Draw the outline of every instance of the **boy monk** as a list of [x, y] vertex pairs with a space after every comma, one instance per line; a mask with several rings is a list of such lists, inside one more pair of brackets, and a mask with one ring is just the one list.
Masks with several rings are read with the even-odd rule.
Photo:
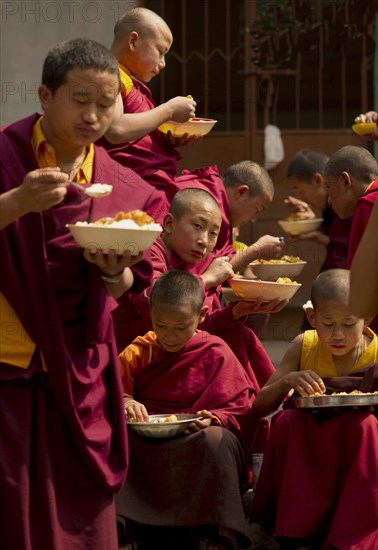
[[[256, 164], [246, 160], [244, 164], [237, 164], [227, 170], [222, 179], [217, 166], [210, 166], [191, 171], [184, 171], [182, 176], [177, 176], [178, 162], [180, 158], [175, 148], [156, 127], [169, 118], [180, 120], [194, 116], [195, 102], [189, 98], [177, 97], [164, 104], [157, 107], [148, 88], [144, 84], [159, 74], [165, 66], [165, 57], [171, 47], [173, 39], [172, 34], [166, 22], [156, 13], [141, 6], [127, 11], [115, 26], [113, 43], [111, 49], [119, 62], [121, 78], [123, 84], [122, 91], [123, 111], [117, 104], [117, 111], [105, 139], [100, 141], [113, 158], [123, 165], [130, 166], [150, 184], [165, 191], [169, 203], [178, 189], [199, 186], [207, 189], [216, 197], [222, 209], [223, 223], [216, 247], [226, 253], [225, 246], [232, 255], [232, 227], [254, 220], [257, 213], [265, 209], [273, 199], [274, 187], [267, 172]], [[280, 254], [283, 245], [278, 238], [267, 235], [258, 240], [256, 246], [264, 256], [267, 248], [270, 257]], [[148, 123], [136, 138], [130, 132], [130, 125], [140, 125], [141, 129], [148, 116]], [[244, 256], [246, 265], [257, 257], [250, 251]], [[181, 117], [176, 119], [174, 113]]]
[[[253, 506], [252, 519], [274, 520], [274, 535], [280, 539], [282, 548], [309, 548], [311, 541], [317, 548], [326, 549], [330, 548], [364, 550], [376, 547], [378, 532], [377, 492], [378, 488], [378, 422], [376, 416], [366, 409], [341, 408], [338, 412], [330, 410], [315, 414], [312, 409], [302, 410], [287, 408], [274, 416]], [[306, 314], [314, 330], [306, 331], [294, 339], [276, 372], [262, 389], [252, 406], [261, 416], [273, 412], [285, 399], [292, 388], [303, 397], [338, 391], [349, 392], [356, 389], [365, 392], [378, 391], [378, 338], [367, 326], [367, 321], [352, 315], [349, 306], [350, 271], [341, 269], [323, 271], [314, 281], [311, 297], [313, 309], [307, 309]]]
[[[249, 547], [249, 534], [242, 507], [240, 488], [245, 470], [243, 454], [244, 439], [239, 421], [250, 412], [250, 403], [257, 390], [251, 383], [239, 362], [221, 338], [196, 329], [206, 313], [202, 286], [197, 278], [181, 270], [172, 270], [157, 279], [150, 294], [150, 307], [153, 330], [137, 338], [119, 355], [124, 392], [125, 411], [128, 418], [140, 422], [148, 421], [148, 414], [199, 413], [203, 417], [189, 425], [186, 435], [172, 439], [144, 439], [130, 431], [130, 466], [126, 483], [117, 500], [117, 514], [137, 523], [136, 537], [141, 536], [146, 530], [146, 525], [184, 527], [209, 535], [208, 550], [235, 547], [230, 544], [238, 542], [237, 548]], [[152, 548], [168, 548], [155, 532]], [[176, 541], [172, 548], [187, 548], [183, 541]], [[132, 532], [125, 531], [132, 538]]]
[[289, 195], [285, 201], [293, 212], [295, 212], [304, 219], [316, 217], [312, 207], [322, 214], [323, 220], [321, 229], [302, 234], [297, 237], [302, 240], [313, 240], [326, 247], [326, 256], [319, 271], [335, 268], [345, 268], [348, 251], [348, 242], [352, 218], [341, 219], [328, 204], [328, 193], [324, 183], [324, 168], [329, 158], [324, 152], [315, 149], [307, 148], [298, 151], [290, 162], [287, 171], [287, 177], [292, 189], [296, 192], [300, 199]]
[[[93, 144], [106, 130], [111, 120], [120, 83], [117, 63], [105, 47], [91, 40], [77, 39], [58, 44], [48, 53], [44, 63], [39, 95], [44, 114], [36, 114], [3, 128], [0, 134], [1, 206], [0, 244], [1, 268], [0, 305], [3, 334], [0, 358], [0, 413], [2, 420], [0, 435], [0, 518], [1, 548], [8, 550], [90, 548], [94, 550], [117, 549], [113, 495], [123, 484], [127, 466], [127, 445], [119, 370], [111, 317], [115, 303], [109, 294], [120, 295], [128, 289], [142, 290], [149, 281], [151, 266], [139, 255], [132, 259], [130, 252], [87, 255], [88, 263], [66, 227], [66, 223], [112, 216], [119, 210], [144, 209], [152, 213], [161, 198], [138, 175], [115, 164], [104, 151]], [[70, 180], [83, 184], [98, 181], [113, 184], [113, 192], [107, 197], [92, 199], [68, 184]]]
[[[341, 148], [332, 155], [325, 168], [325, 183], [329, 193], [329, 200], [332, 207], [341, 219], [353, 215], [353, 221], [351, 227], [348, 245], [347, 267], [350, 268], [356, 250], [370, 218], [371, 212], [378, 195], [378, 165], [371, 153], [363, 147], [349, 145]], [[375, 316], [370, 325], [373, 331], [378, 332], [378, 316]]]

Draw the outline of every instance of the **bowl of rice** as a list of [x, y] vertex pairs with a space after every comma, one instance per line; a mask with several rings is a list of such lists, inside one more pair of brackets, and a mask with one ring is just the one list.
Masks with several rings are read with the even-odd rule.
[[149, 248], [162, 232], [162, 227], [153, 220], [149, 215], [142, 211], [135, 210], [128, 212], [119, 212], [113, 217], [108, 217], [102, 218], [94, 222], [81, 221], [71, 224], [66, 225], [76, 242], [82, 247], [94, 251], [99, 249], [106, 254], [111, 250], [115, 250], [117, 254], [122, 255], [126, 250], [130, 250], [132, 255], [135, 256]]

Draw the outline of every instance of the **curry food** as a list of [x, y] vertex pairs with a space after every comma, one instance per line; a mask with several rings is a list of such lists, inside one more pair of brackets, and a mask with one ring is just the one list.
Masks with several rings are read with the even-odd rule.
[[257, 262], [261, 264], [280, 264], [293, 263], [297, 263], [302, 261], [300, 257], [298, 257], [287, 255], [285, 255], [278, 259], [272, 259], [268, 260], [262, 259], [258, 259]]
[[305, 210], [307, 211], [296, 212], [292, 212], [289, 216], [285, 218], [285, 221], [301, 221], [306, 220], [313, 219], [315, 216], [313, 212], [309, 210]]
[[288, 277], [279, 277], [276, 281], [276, 283], [285, 284], [299, 284], [295, 281], [293, 281]]
[[155, 423], [162, 423], [173, 422], [177, 422], [178, 420], [177, 416], [175, 414], [171, 414], [173, 415], [170, 415], [165, 418], [158, 418], [153, 421]]
[[82, 222], [76, 222], [77, 227], [78, 226], [114, 227], [129, 229], [137, 229], [161, 231], [161, 226], [154, 221], [154, 219], [145, 212], [141, 210], [133, 210], [128, 212], [122, 211], [117, 212], [114, 217], [103, 217], [92, 223], [84, 221]]

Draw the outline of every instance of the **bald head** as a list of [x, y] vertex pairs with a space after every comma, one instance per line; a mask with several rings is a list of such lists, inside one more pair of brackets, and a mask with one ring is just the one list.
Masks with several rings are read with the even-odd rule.
[[345, 269], [330, 269], [319, 274], [316, 278], [312, 286], [311, 293], [311, 301], [315, 310], [320, 300], [321, 301], [334, 301], [342, 305], [348, 305], [349, 301], [350, 281], [350, 271]]
[[197, 188], [187, 188], [177, 192], [172, 199], [169, 211], [177, 220], [187, 213], [193, 210], [194, 203], [203, 205], [219, 212], [219, 217], [221, 217], [221, 212], [218, 204], [214, 197], [208, 191]]
[[369, 151], [366, 148], [352, 145], [347, 145], [335, 152], [330, 158], [325, 166], [324, 173], [325, 178], [339, 178], [342, 173], [346, 172], [360, 183], [366, 186], [370, 184], [377, 176], [378, 172], [378, 166], [376, 161]]
[[243, 185], [247, 185], [249, 189], [249, 197], [264, 196], [268, 196], [273, 199], [274, 191], [274, 185], [267, 171], [261, 165], [249, 160], [245, 160], [232, 165], [226, 169], [222, 176], [223, 183], [226, 189], [231, 189]]
[[172, 34], [166, 22], [156, 13], [146, 8], [141, 7], [137, 7], [127, 11], [124, 15], [116, 24], [114, 28], [114, 40], [113, 45], [116, 45], [122, 42], [124, 38], [128, 36], [132, 32], [136, 32], [143, 38], [150, 36], [155, 36], [162, 32], [168, 34], [172, 37]]

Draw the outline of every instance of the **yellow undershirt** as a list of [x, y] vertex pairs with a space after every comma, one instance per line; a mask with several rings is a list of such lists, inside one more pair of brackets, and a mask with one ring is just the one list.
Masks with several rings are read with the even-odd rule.
[[121, 65], [119, 65], [120, 76], [121, 82], [121, 94], [122, 98], [125, 98], [130, 92], [133, 87], [133, 83], [131, 78], [126, 68]]
[[[35, 351], [36, 345], [26, 331], [16, 313], [11, 305], [2, 293], [0, 293], [0, 325], [1, 329], [0, 348], [0, 362], [6, 363], [17, 367], [26, 369], [29, 365], [32, 357]], [[31, 142], [39, 168], [53, 167], [57, 166], [56, 155], [54, 148], [48, 144], [42, 129], [41, 123], [42, 117], [40, 117], [33, 128]], [[91, 183], [93, 174], [94, 150], [93, 144], [90, 144], [88, 152], [75, 177], [76, 183]]]

